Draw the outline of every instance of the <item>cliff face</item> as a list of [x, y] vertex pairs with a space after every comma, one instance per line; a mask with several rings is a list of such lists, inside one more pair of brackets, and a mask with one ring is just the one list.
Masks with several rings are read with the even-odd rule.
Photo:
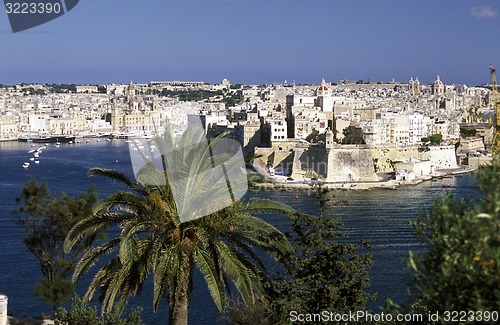
[[377, 181], [378, 179], [377, 175], [375, 174], [371, 149], [367, 146], [361, 145], [343, 145], [328, 149], [327, 177], [325, 181], [334, 182], [370, 181]]

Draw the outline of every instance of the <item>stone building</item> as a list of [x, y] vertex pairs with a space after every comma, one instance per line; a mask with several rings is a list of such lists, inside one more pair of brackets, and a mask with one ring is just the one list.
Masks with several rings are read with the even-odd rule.
[[441, 82], [440, 77], [438, 74], [437, 77], [435, 81], [433, 82], [432, 87], [432, 94], [435, 96], [442, 96], [444, 95], [446, 90], [444, 85], [442, 81]]

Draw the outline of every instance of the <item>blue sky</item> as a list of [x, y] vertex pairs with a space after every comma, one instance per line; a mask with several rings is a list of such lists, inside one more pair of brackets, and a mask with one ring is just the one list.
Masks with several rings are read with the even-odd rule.
[[337, 82], [342, 79], [380, 81], [395, 80], [405, 82], [417, 76], [423, 84], [432, 82], [438, 73], [445, 84], [460, 83], [475, 85], [490, 82], [489, 63], [500, 67], [500, 1], [432, 0], [409, 1], [403, 0], [186, 0], [82, 0], [74, 9], [56, 20], [23, 32], [12, 34], [6, 12], [0, 12], [0, 84], [12, 84], [23, 82], [54, 83], [79, 83], [146, 82], [153, 80], [169, 80], [204, 81], [216, 84], [226, 77], [233, 83], [279, 83], [284, 81], [300, 83], [319, 83], [323, 77], [330, 82]]

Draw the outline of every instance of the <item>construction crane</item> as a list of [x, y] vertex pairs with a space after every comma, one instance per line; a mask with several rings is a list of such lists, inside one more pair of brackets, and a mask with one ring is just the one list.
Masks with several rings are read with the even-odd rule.
[[496, 73], [494, 68], [490, 63], [490, 68], [492, 83], [491, 98], [490, 102], [494, 109], [495, 120], [494, 121], [494, 136], [492, 144], [492, 155], [500, 154], [500, 100], [498, 92], [498, 87], [496, 77]]

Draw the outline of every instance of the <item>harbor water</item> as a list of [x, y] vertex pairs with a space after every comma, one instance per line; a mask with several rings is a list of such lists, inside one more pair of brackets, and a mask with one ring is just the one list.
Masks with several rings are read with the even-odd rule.
[[[93, 167], [113, 168], [133, 177], [127, 142], [123, 140], [111, 141], [92, 139], [89, 143], [50, 145], [41, 152], [36, 165], [32, 160], [28, 168], [23, 168], [23, 163], [30, 162], [32, 143], [0, 142], [0, 293], [8, 296], [8, 308], [15, 316], [50, 314], [52, 308], [33, 295], [33, 288], [42, 275], [38, 263], [23, 244], [23, 231], [16, 223], [16, 218], [12, 213], [21, 189], [32, 176], [40, 182], [47, 182], [52, 193], [75, 195], [87, 190], [91, 184], [95, 184], [101, 198], [119, 189], [119, 185], [105, 178], [87, 176], [88, 170]], [[415, 237], [410, 223], [425, 209], [431, 207], [435, 199], [447, 192], [453, 193], [459, 197], [477, 198], [479, 193], [474, 176], [470, 173], [432, 182], [427, 182], [394, 190], [349, 191], [333, 191], [325, 214], [340, 218], [352, 242], [363, 240], [371, 242], [374, 265], [370, 268], [371, 292], [378, 292], [378, 300], [369, 307], [379, 313], [379, 308], [388, 297], [397, 302], [404, 302], [407, 294], [408, 280], [407, 260], [409, 251], [419, 252], [426, 249]], [[190, 324], [214, 324], [218, 322], [219, 314], [199, 273], [195, 273], [193, 293], [189, 312]], [[317, 214], [319, 209], [317, 200], [311, 191], [278, 191], [250, 190], [247, 195], [277, 200], [308, 213]], [[148, 324], [167, 323], [168, 303], [165, 298], [157, 313], [152, 312], [152, 284], [147, 282], [140, 296], [130, 299], [129, 306], [143, 306], [143, 320]], [[265, 214], [265, 219], [283, 231], [289, 229], [289, 222], [281, 217]], [[88, 279], [79, 284], [78, 293], [83, 295]], [[445, 183], [450, 186], [441, 187]]]

